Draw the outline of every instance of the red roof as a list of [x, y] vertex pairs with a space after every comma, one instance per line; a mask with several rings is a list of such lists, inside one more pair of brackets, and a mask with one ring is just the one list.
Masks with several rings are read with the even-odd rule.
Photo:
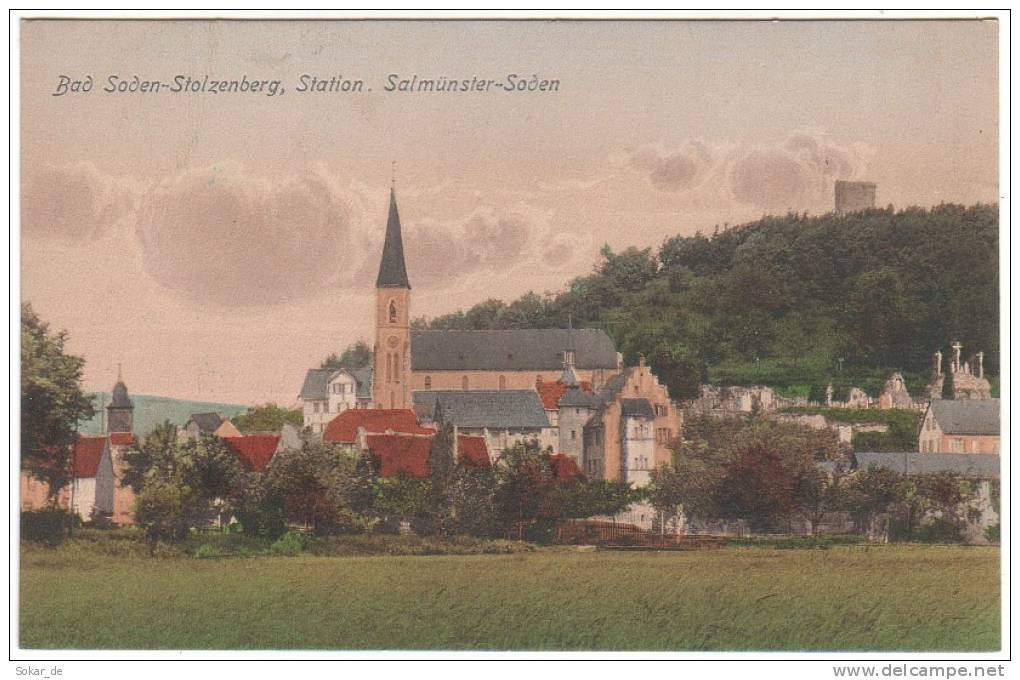
[[[541, 399], [545, 410], [559, 410], [559, 401], [567, 390], [568, 386], [559, 380], [555, 382], [544, 382], [536, 383], [535, 388]], [[580, 389], [585, 392], [592, 393], [592, 386], [590, 382], [585, 381], [581, 381], [579, 385]]]
[[396, 434], [384, 434], [366, 436], [367, 448], [375, 461], [381, 476], [396, 476], [403, 473], [413, 477], [422, 478], [429, 476], [429, 460], [432, 441], [432, 437]]
[[93, 478], [97, 476], [98, 469], [106, 443], [106, 436], [79, 436], [75, 444], [73, 458], [73, 477], [76, 479]]
[[458, 435], [458, 446], [459, 462], [468, 467], [489, 468], [491, 464], [485, 439], [484, 437], [478, 436]]
[[394, 433], [427, 435], [434, 434], [434, 430], [419, 426], [415, 412], [410, 409], [350, 409], [338, 415], [327, 424], [323, 437], [325, 442], [356, 443], [359, 428], [364, 428], [367, 433], [372, 434]]
[[134, 435], [129, 432], [113, 432], [109, 434], [111, 444], [117, 446], [129, 446], [133, 444], [135, 440]]
[[549, 463], [555, 478], [558, 482], [569, 482], [579, 478], [583, 477], [583, 473], [571, 457], [564, 454], [552, 454], [549, 458]]
[[271, 460], [277, 449], [280, 439], [280, 435], [249, 435], [238, 437], [225, 437], [221, 439], [231, 448], [245, 464], [256, 472], [264, 473], [267, 469]]

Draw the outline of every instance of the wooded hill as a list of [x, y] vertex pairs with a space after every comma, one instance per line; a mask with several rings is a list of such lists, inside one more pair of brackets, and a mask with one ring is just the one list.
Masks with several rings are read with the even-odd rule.
[[468, 310], [413, 322], [418, 329], [491, 329], [576, 326], [605, 328], [631, 364], [643, 353], [677, 399], [693, 397], [700, 382], [723, 384], [769, 384], [785, 394], [823, 399], [826, 384], [832, 379], [838, 399], [853, 384], [876, 395], [891, 371], [903, 371], [912, 395], [929, 380], [932, 353], [959, 339], [966, 353], [984, 350], [986, 374], [998, 374], [999, 339], [998, 206], [980, 204], [968, 207], [948, 204], [932, 208], [878, 209], [851, 214], [768, 216], [754, 222], [705, 234], [669, 237], [658, 250], [630, 248], [617, 254], [606, 246], [592, 274], [574, 279], [563, 293], [541, 295], [531, 292], [510, 303], [489, 299]]

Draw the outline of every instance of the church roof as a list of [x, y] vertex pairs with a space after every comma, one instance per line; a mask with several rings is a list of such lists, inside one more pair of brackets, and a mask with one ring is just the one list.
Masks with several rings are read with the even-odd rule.
[[394, 191], [391, 188], [388, 218], [383, 251], [376, 283], [376, 287], [395, 287], [410, 288], [405, 264], [400, 223]]
[[331, 420], [326, 426], [323, 436], [324, 442], [353, 443], [357, 441], [359, 427], [369, 433], [381, 433], [392, 432], [404, 434], [423, 435], [434, 434], [434, 430], [420, 427], [414, 411], [410, 409], [348, 409]]
[[415, 409], [422, 413], [434, 413], [436, 403], [440, 402], [444, 418], [458, 427], [503, 429], [529, 429], [550, 427], [545, 410], [537, 392], [533, 390], [420, 390], [413, 393]]
[[573, 339], [576, 355], [575, 366], [580, 369], [615, 369], [618, 365], [616, 348], [613, 342], [602, 329], [514, 329], [507, 330], [411, 330], [411, 364], [414, 371], [447, 370], [560, 370], [563, 366], [563, 351]]
[[1000, 435], [1000, 404], [998, 399], [978, 400], [947, 400], [935, 399], [929, 404], [936, 422], [944, 434], [976, 435]]

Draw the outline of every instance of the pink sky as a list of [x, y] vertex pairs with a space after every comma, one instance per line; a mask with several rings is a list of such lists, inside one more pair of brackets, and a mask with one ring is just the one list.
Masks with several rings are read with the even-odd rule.
[[[120, 362], [132, 392], [241, 403], [294, 401], [305, 369], [360, 337], [371, 341], [373, 284], [385, 221], [391, 160], [396, 159], [414, 316], [442, 314], [490, 298], [561, 289], [571, 277], [590, 271], [602, 243], [656, 247], [667, 237], [754, 219], [766, 212], [829, 211], [835, 178], [877, 181], [879, 203], [899, 206], [998, 200], [997, 29], [995, 22], [445, 22], [30, 21], [22, 24], [22, 296], [56, 327], [69, 330], [72, 350], [87, 356], [86, 388], [110, 389]], [[287, 92], [281, 95], [119, 95], [100, 92], [109, 75], [168, 81], [179, 75], [282, 80]], [[382, 91], [388, 74], [501, 78], [510, 73], [559, 79], [559, 92], [411, 94]], [[294, 91], [302, 73], [360, 79], [372, 92], [302, 95]], [[91, 93], [51, 96], [61, 74], [97, 81]]]

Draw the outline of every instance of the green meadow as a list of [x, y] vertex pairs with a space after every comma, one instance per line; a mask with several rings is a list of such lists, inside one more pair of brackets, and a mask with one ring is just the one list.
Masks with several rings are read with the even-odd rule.
[[550, 548], [512, 554], [417, 556], [319, 556], [224, 558], [113, 556], [77, 549], [72, 543], [56, 549], [22, 545], [20, 584], [20, 639], [22, 648], [301, 650], [396, 649], [492, 650], [684, 650], [987, 651], [1000, 649], [1000, 553], [997, 547], [929, 546], [855, 546], [793, 550], [729, 547], [717, 550], [681, 552], [587, 552]]

